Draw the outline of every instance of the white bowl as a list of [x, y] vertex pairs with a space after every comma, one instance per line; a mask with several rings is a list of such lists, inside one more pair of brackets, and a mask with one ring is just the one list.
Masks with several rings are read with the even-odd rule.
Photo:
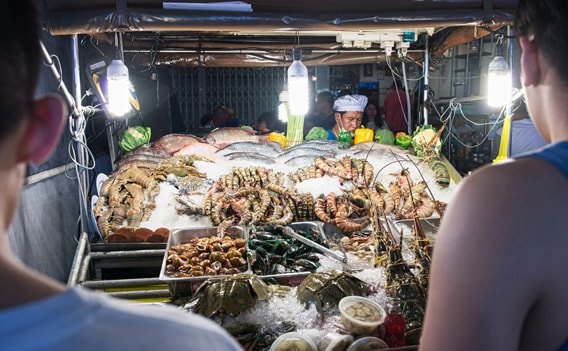
[[376, 337], [364, 337], [356, 340], [346, 351], [357, 351], [378, 350], [387, 349], [389, 348], [388, 344], [381, 339]]
[[338, 307], [341, 314], [341, 320], [344, 326], [352, 333], [360, 335], [372, 335], [383, 322], [386, 316], [386, 313], [380, 305], [373, 301], [367, 298], [358, 296], [347, 296], [340, 300]]
[[313, 340], [309, 337], [303, 334], [296, 332], [291, 332], [282, 335], [275, 340], [271, 346], [269, 351], [296, 351], [300, 350], [305, 351], [317, 351], [317, 347]]

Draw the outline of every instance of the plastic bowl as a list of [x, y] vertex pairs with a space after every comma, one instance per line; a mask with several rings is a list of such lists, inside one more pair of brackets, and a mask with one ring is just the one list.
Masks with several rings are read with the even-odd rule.
[[389, 347], [386, 342], [379, 338], [375, 337], [364, 337], [355, 341], [346, 351], [366, 351], [377, 350], [388, 349]]
[[384, 321], [386, 313], [380, 305], [367, 298], [358, 296], [347, 296], [340, 300], [338, 308], [341, 314], [341, 320], [344, 326], [352, 333], [360, 335], [372, 335], [376, 330]]
[[292, 332], [281, 335], [271, 344], [270, 351], [317, 351], [317, 347], [313, 340], [309, 337], [300, 333], [296, 332]]
[[344, 351], [347, 347], [353, 343], [353, 336], [349, 335], [345, 335], [333, 332], [332, 332], [325, 335], [319, 343], [318, 348], [319, 351]]

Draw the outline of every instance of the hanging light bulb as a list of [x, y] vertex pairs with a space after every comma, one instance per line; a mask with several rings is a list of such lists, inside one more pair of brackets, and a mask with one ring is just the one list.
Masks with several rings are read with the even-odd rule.
[[500, 37], [496, 44], [496, 52], [495, 56], [488, 66], [487, 93], [488, 105], [495, 107], [502, 107], [511, 102], [512, 79], [511, 72], [508, 65], [503, 56], [503, 37]]
[[130, 84], [128, 69], [124, 63], [118, 59], [114, 59], [107, 68], [107, 101], [108, 99], [107, 109], [111, 116], [118, 118], [122, 117], [128, 113], [131, 109], [130, 96]]
[[290, 113], [294, 115], [303, 116], [308, 112], [309, 106], [309, 83], [308, 71], [305, 65], [301, 61], [301, 49], [297, 47], [294, 51], [294, 60], [292, 64], [288, 69], [287, 73], [288, 79]]

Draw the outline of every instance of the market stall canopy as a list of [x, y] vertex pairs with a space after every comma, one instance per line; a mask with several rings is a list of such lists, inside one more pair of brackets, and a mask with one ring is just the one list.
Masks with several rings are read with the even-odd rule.
[[[126, 51], [140, 53], [159, 53], [158, 57], [151, 57], [155, 64], [194, 66], [209, 60], [209, 66], [253, 66], [289, 64], [291, 52], [281, 52], [298, 45], [310, 49], [307, 65], [347, 64], [383, 61], [385, 56], [378, 52], [380, 40], [372, 36], [408, 31], [432, 35], [431, 50], [440, 57], [447, 48], [486, 36], [498, 27], [512, 22], [517, 0], [414, 0], [380, 1], [355, 0], [349, 1], [329, 0], [247, 1], [253, 10], [246, 12], [181, 10], [163, 8], [163, 2], [154, 0], [87, 0], [83, 1], [47, 0], [47, 29], [54, 35], [87, 34], [103, 40], [112, 41], [112, 32], [121, 32], [125, 34], [124, 46]], [[369, 42], [364, 38], [358, 42], [341, 39], [350, 35], [370, 36]], [[177, 4], [198, 2], [172, 0]], [[423, 47], [422, 43], [412, 45], [411, 49]], [[213, 3], [212, 1], [202, 0], [198, 3]], [[140, 55], [139, 60], [144, 60], [144, 55]], [[418, 54], [412, 58], [419, 60]]]

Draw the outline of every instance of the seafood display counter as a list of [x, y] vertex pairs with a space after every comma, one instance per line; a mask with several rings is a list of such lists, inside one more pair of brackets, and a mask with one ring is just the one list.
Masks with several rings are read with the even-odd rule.
[[[311, 141], [285, 149], [274, 143], [260, 143], [258, 138], [240, 130], [231, 128], [216, 131], [202, 139], [187, 135], [169, 135], [124, 155], [114, 173], [100, 179], [98, 198], [93, 202], [92, 217], [101, 237], [100, 242], [85, 243], [76, 258], [70, 283], [108, 291], [117, 296], [154, 301], [161, 299], [216, 320], [237, 338], [249, 350], [288, 349], [272, 345], [279, 336], [295, 331], [321, 348], [334, 334], [351, 335], [351, 350], [357, 350], [363, 337], [384, 338], [391, 347], [399, 346], [389, 327], [390, 305], [399, 301], [406, 345], [416, 345], [419, 339], [425, 306], [430, 258], [437, 228], [456, 185], [452, 170], [442, 167], [443, 159], [431, 155], [424, 160], [401, 148], [369, 142], [345, 149], [335, 142]], [[367, 309], [376, 304], [386, 311], [386, 321], [362, 333], [352, 331], [353, 319], [375, 317]], [[355, 314], [342, 320], [338, 307], [342, 298], [360, 296], [370, 301], [348, 310]], [[130, 273], [121, 275], [107, 272], [110, 267]]]

